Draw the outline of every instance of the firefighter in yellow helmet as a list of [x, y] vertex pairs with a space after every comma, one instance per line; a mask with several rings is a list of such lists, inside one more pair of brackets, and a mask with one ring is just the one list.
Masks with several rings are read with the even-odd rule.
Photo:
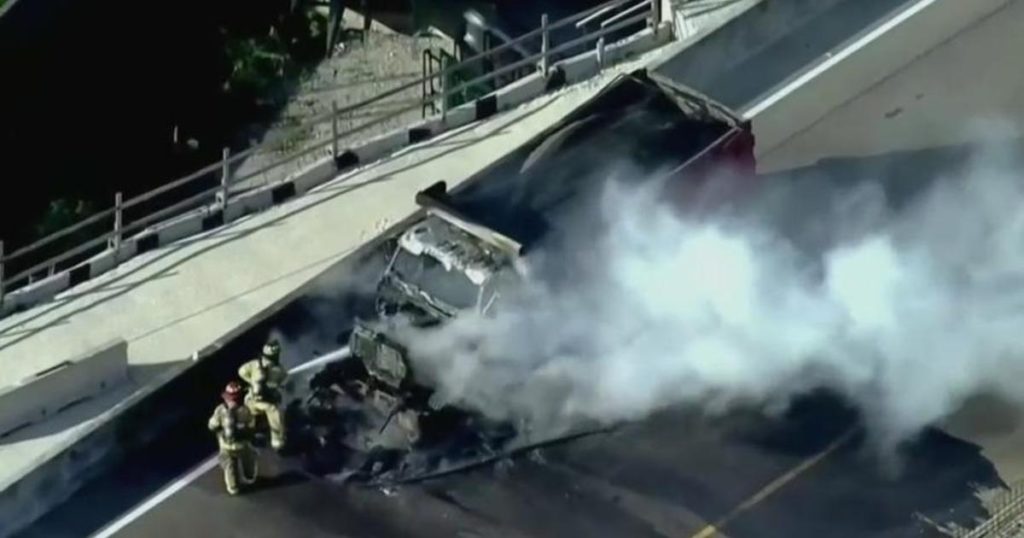
[[253, 414], [243, 403], [243, 389], [240, 383], [232, 381], [226, 387], [222, 395], [223, 402], [216, 407], [208, 422], [208, 428], [216, 434], [219, 447], [219, 462], [224, 474], [224, 481], [228, 494], [237, 495], [240, 491], [240, 486], [254, 483], [258, 475], [256, 454], [251, 442], [251, 436], [254, 425]]
[[239, 370], [239, 376], [250, 386], [245, 398], [245, 404], [255, 414], [262, 414], [266, 416], [270, 431], [271, 445], [275, 450], [282, 450], [286, 440], [286, 432], [282, 410], [283, 396], [282, 391], [287, 380], [287, 372], [280, 364], [280, 346], [276, 340], [270, 340], [263, 348], [261, 356], [242, 365]]

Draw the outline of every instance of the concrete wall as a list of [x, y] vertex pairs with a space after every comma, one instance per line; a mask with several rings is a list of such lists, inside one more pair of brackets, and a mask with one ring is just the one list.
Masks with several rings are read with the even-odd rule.
[[747, 114], [754, 117], [755, 133], [758, 137], [758, 154], [770, 152], [795, 134], [805, 129], [837, 107], [854, 98], [962, 30], [1008, 3], [1009, 0], [918, 0], [909, 4], [896, 16], [884, 21], [794, 78], [777, 94]]
[[117, 340], [52, 368], [37, 373], [10, 387], [0, 388], [0, 437], [21, 428], [44, 420], [58, 413], [67, 406], [96, 396], [125, 382], [128, 374], [127, 343], [123, 340]]
[[667, 4], [668, 11], [663, 14], [664, 20], [671, 23], [677, 40], [684, 42], [695, 42], [703, 36], [718, 31], [722, 25], [756, 5], [767, 2], [767, 0], [666, 0], [663, 4], [663, 10]]
[[5, 538], [24, 528], [43, 515], [54, 506], [68, 499], [82, 484], [98, 474], [102, 469], [98, 464], [111, 454], [117, 445], [114, 424], [109, 424], [90, 435], [86, 435], [73, 445], [64, 447], [52, 454], [39, 454], [40, 464], [18, 480], [10, 484], [0, 485], [0, 538]]

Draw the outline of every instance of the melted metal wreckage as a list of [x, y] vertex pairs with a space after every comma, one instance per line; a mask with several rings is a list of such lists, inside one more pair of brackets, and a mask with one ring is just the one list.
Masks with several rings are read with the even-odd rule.
[[308, 396], [289, 405], [292, 423], [298, 425], [301, 449], [308, 471], [321, 475], [329, 475], [344, 481], [387, 483], [403, 482], [501, 459], [502, 455], [534, 445], [522, 427], [492, 421], [479, 414], [444, 403], [433, 390], [416, 377], [405, 348], [388, 333], [401, 319], [422, 327], [439, 324], [470, 308], [486, 316], [500, 294], [500, 289], [522, 277], [521, 246], [512, 239], [469, 220], [443, 203], [443, 182], [419, 194], [418, 200], [427, 210], [425, 216], [400, 234], [378, 287], [376, 323], [357, 320], [348, 340], [351, 357], [323, 368], [310, 379]]
[[[392, 484], [419, 480], [509, 458], [510, 454], [608, 429], [597, 428], [554, 436], [528, 431], [526, 425], [496, 422], [476, 412], [448, 404], [413, 368], [406, 349], [393, 337], [398, 323], [419, 327], [437, 326], [466, 311], [489, 317], [500, 307], [502, 292], [514, 286], [528, 274], [521, 241], [532, 244], [543, 235], [547, 220], [564, 212], [593, 176], [609, 169], [625, 154], [649, 171], [672, 170], [664, 178], [665, 197], [686, 206], [686, 185], [705, 180], [708, 171], [723, 163], [737, 170], [753, 170], [753, 141], [749, 122], [704, 96], [641, 70], [619, 78], [553, 127], [504, 158], [488, 175], [517, 178], [506, 182], [478, 178], [459, 195], [458, 209], [442, 181], [415, 195], [422, 216], [388, 241], [387, 266], [378, 282], [375, 297], [376, 320], [356, 320], [349, 336], [350, 357], [323, 367], [310, 379], [307, 394], [289, 403], [290, 432], [306, 471], [345, 482]], [[468, 209], [481, 219], [469, 218], [460, 208]], [[520, 197], [510, 187], [529, 195]]]

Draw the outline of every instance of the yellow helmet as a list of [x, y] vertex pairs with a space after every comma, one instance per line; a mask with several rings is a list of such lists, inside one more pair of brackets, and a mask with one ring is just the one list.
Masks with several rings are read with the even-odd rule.
[[281, 348], [279, 343], [275, 340], [269, 340], [264, 346], [262, 352], [262, 356], [266, 359], [275, 361], [279, 360]]

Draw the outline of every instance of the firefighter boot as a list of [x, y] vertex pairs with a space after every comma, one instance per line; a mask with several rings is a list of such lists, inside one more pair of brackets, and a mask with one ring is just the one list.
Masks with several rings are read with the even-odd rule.
[[219, 460], [223, 473], [225, 487], [228, 494], [234, 496], [240, 493], [239, 482], [240, 460], [239, 454], [223, 451], [219, 454]]

